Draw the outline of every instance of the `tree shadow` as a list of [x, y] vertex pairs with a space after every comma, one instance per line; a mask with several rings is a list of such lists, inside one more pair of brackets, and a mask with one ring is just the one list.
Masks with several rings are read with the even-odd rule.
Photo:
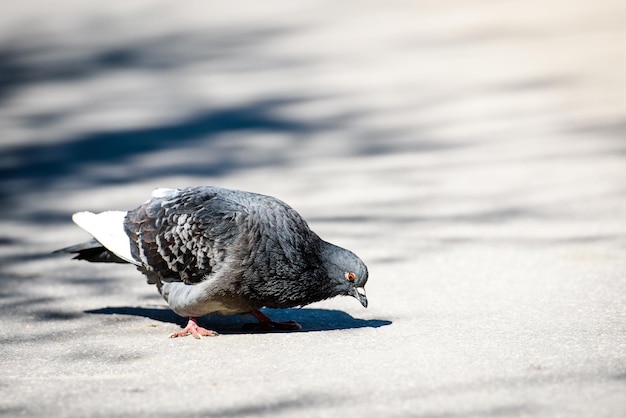
[[[363, 328], [377, 328], [393, 324], [391, 320], [375, 319], [366, 320], [353, 317], [343, 311], [313, 308], [304, 308], [302, 309], [263, 309], [263, 312], [278, 322], [293, 320], [302, 325], [302, 332], [330, 331]], [[83, 311], [89, 314], [138, 316], [166, 323], [171, 323], [184, 327], [188, 320], [168, 309], [120, 306]], [[200, 323], [223, 334], [265, 333], [269, 331], [256, 330], [252, 331], [241, 329], [247, 323], [255, 323], [256, 321], [251, 315], [225, 316], [212, 315], [201, 318]]]
[[[212, 30], [167, 32], [147, 39], [126, 39], [123, 44], [112, 42], [101, 45], [75, 45], [70, 54], [64, 41], [32, 32], [30, 37], [10, 38], [0, 42], [0, 105], [7, 99], [29, 85], [56, 82], [73, 82], [96, 77], [104, 73], [131, 69], [143, 71], [147, 73], [164, 72], [198, 63], [211, 62], [214, 68], [242, 71], [257, 71], [265, 67], [278, 65], [287, 66], [305, 64], [274, 55], [257, 46], [268, 43], [290, 33], [293, 29], [286, 27], [261, 26], [249, 28], [221, 28]], [[128, 30], [114, 21], [101, 25], [103, 31]]]
[[[277, 114], [284, 108], [304, 100], [302, 93], [269, 96], [228, 105], [214, 103], [185, 113], [173, 112], [177, 116], [170, 118], [153, 117], [150, 122], [137, 125], [98, 124], [76, 130], [54, 130], [56, 125], [74, 125], [78, 116], [64, 108], [27, 109], [13, 122], [28, 134], [28, 139], [20, 141], [11, 140], [1, 147], [0, 160], [0, 218], [24, 218], [30, 210], [24, 201], [28, 196], [59, 187], [66, 191], [65, 181], [73, 189], [115, 184], [124, 184], [173, 175], [194, 176], [222, 176], [235, 170], [257, 164], [278, 165], [283, 160], [274, 152], [265, 159], [240, 158], [244, 154], [250, 155], [251, 151], [235, 145], [212, 144], [221, 136], [241, 136], [248, 132], [264, 132], [294, 137], [318, 128], [308, 122]], [[211, 71], [235, 71], [239, 73], [249, 73], [302, 64], [264, 47], [294, 29], [273, 26], [248, 28], [203, 30], [165, 33], [144, 39], [129, 40], [122, 45], [114, 41], [98, 45], [85, 45], [69, 50], [62, 39], [48, 38], [32, 34], [24, 39], [0, 40], [0, 109], [11, 109], [16, 105], [8, 98], [16, 98], [30, 90], [47, 86], [64, 87], [65, 91], [75, 91], [81, 82], [107, 79], [119, 72], [143, 73], [155, 77], [200, 65], [208, 66]], [[161, 96], [155, 102], [150, 90], [134, 98], [134, 106], [151, 109], [154, 117], [164, 112], [158, 108], [170, 95], [178, 97], [177, 88], [163, 84]], [[82, 110], [94, 106], [90, 118], [98, 115], [97, 98], [89, 97], [86, 91]], [[34, 218], [52, 221], [45, 210], [37, 210]], [[153, 162], [146, 167], [137, 162], [149, 155]], [[170, 151], [177, 153], [178, 158], [162, 158]]]
[[[293, 134], [300, 134], [311, 129], [306, 122], [288, 120], [272, 114], [276, 109], [299, 100], [295, 98], [277, 98], [254, 102], [239, 106], [206, 112], [173, 123], [134, 129], [89, 133], [84, 136], [59, 143], [18, 145], [5, 150], [3, 158], [12, 163], [6, 167], [0, 167], [0, 197], [5, 200], [12, 195], [19, 194], [25, 183], [39, 189], [52, 186], [59, 180], [69, 177], [84, 177], [84, 170], [98, 166], [111, 168], [89, 178], [92, 184], [107, 184], [141, 180], [147, 178], [175, 174], [196, 174], [221, 176], [240, 166], [232, 150], [222, 150], [222, 158], [212, 163], [208, 159], [201, 162], [193, 161], [189, 164], [182, 163], [173, 167], [167, 165], [147, 170], [113, 170], [113, 164], [126, 165], [131, 158], [141, 155], [176, 149], [198, 141], [206, 141], [219, 135], [241, 131], [289, 132]], [[279, 161], [262, 161], [266, 163], [275, 164]]]

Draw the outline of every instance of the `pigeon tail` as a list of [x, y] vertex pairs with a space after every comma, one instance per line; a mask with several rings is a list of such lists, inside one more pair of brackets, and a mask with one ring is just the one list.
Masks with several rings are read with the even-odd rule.
[[130, 241], [124, 230], [124, 222], [127, 212], [121, 211], [108, 211], [97, 214], [90, 212], [78, 212], [73, 215], [72, 219], [77, 225], [90, 234], [107, 250], [126, 262], [137, 265], [141, 264], [132, 257], [130, 246]]
[[91, 262], [120, 263], [128, 264], [128, 261], [124, 260], [105, 248], [101, 243], [94, 239], [90, 240], [90, 241], [67, 247], [55, 251], [52, 253], [64, 253], [77, 254], [73, 259], [84, 260]]

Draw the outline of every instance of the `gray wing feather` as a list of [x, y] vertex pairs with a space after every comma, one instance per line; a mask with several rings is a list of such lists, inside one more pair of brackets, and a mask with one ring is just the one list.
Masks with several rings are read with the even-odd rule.
[[221, 195], [220, 189], [206, 187], [183, 189], [164, 197], [153, 198], [128, 214], [125, 221], [125, 230], [131, 241], [131, 252], [134, 258], [142, 263], [149, 278], [155, 276], [164, 281], [182, 281], [189, 284], [201, 282], [220, 263], [224, 261], [230, 245], [234, 243], [242, 220], [246, 215], [245, 207]]

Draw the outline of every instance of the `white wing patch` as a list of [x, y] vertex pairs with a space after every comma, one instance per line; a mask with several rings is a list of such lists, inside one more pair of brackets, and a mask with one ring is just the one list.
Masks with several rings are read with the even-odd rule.
[[131, 254], [129, 237], [125, 233], [123, 225], [127, 212], [121, 211], [108, 211], [97, 214], [90, 212], [78, 212], [72, 215], [72, 219], [78, 226], [90, 234], [106, 248], [122, 259], [128, 262], [136, 265], [140, 265], [139, 261], [134, 260]]
[[166, 198], [178, 193], [180, 189], [161, 188], [157, 188], [156, 190], [155, 188], [151, 194], [152, 198]]

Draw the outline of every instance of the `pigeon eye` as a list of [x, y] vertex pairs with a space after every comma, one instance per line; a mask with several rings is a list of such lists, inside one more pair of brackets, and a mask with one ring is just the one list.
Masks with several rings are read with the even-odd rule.
[[345, 278], [350, 282], [354, 282], [356, 277], [355, 273], [351, 272], [349, 272], [345, 274]]

